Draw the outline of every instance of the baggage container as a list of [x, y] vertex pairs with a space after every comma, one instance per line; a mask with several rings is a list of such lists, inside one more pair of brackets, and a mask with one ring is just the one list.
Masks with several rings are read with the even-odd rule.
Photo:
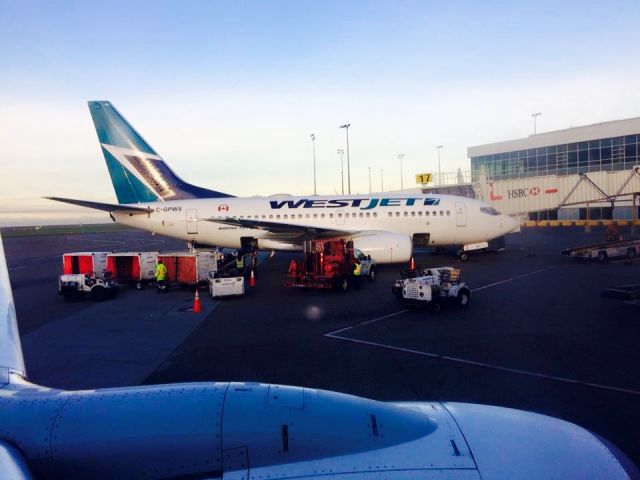
[[75, 252], [63, 254], [62, 259], [63, 275], [80, 274], [93, 274], [91, 275], [102, 277], [107, 269], [107, 256], [109, 252]]
[[110, 271], [119, 283], [135, 283], [137, 289], [141, 289], [145, 284], [154, 280], [157, 262], [158, 252], [118, 252], [107, 254], [107, 270]]
[[185, 252], [178, 252], [158, 253], [157, 260], [163, 262], [167, 269], [167, 283], [176, 283], [192, 285], [207, 282], [209, 278], [209, 272], [217, 272], [217, 263], [219, 255], [217, 251], [202, 251], [193, 253]]

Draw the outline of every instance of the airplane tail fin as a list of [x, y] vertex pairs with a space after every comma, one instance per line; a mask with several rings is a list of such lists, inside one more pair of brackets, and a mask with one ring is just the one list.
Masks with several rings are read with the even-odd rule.
[[9, 374], [17, 374], [26, 378], [26, 372], [18, 329], [16, 315], [11, 286], [9, 279], [8, 269], [2, 240], [0, 236], [0, 386], [9, 382]]
[[119, 203], [125, 204], [198, 198], [214, 198], [231, 197], [231, 195], [195, 186], [184, 181], [175, 174], [168, 165], [142, 137], [108, 101], [89, 101], [88, 105]]

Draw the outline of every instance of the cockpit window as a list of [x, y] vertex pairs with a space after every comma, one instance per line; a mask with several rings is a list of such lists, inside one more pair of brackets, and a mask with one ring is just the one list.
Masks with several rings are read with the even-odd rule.
[[500, 214], [495, 208], [491, 207], [482, 207], [480, 208], [481, 212], [482, 212], [489, 215], [500, 215]]

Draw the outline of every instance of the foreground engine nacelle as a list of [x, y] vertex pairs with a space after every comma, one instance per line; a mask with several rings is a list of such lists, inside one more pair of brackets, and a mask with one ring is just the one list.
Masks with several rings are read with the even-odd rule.
[[371, 233], [364, 233], [356, 237], [352, 237], [355, 247], [371, 257], [377, 264], [409, 262], [412, 254], [412, 241], [410, 236], [406, 235], [384, 232], [373, 232]]

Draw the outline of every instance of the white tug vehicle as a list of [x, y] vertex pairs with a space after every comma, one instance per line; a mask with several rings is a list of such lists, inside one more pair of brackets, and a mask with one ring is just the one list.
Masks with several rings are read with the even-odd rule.
[[443, 302], [448, 300], [453, 301], [460, 307], [465, 308], [469, 305], [471, 297], [471, 290], [461, 279], [461, 270], [453, 267], [439, 267], [433, 268], [406, 270], [401, 273], [402, 278], [396, 281], [392, 290], [397, 295], [399, 300], [409, 307], [418, 306], [427, 306], [434, 312], [440, 311]]

